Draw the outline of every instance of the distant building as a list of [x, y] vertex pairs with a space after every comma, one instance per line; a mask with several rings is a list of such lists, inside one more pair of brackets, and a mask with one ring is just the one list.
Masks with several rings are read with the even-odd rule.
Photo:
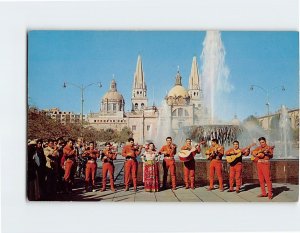
[[[50, 118], [64, 125], [72, 123], [81, 123], [81, 114], [77, 114], [73, 112], [70, 112], [62, 111], [58, 108], [52, 108], [50, 109], [44, 109], [40, 111], [40, 112], [44, 114]], [[86, 119], [86, 115], [83, 115], [83, 120], [85, 123]]]
[[[257, 118], [259, 121], [263, 129], [267, 130], [270, 129], [271, 125], [272, 125], [272, 121], [275, 117], [279, 119], [280, 117], [280, 109], [275, 113], [258, 117]], [[288, 109], [288, 115], [290, 120], [290, 124], [292, 129], [296, 129], [299, 128], [299, 108], [295, 109]]]

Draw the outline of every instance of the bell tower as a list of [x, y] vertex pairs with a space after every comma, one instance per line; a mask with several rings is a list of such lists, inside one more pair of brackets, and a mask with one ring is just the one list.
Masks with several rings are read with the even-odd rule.
[[135, 74], [134, 75], [134, 79], [132, 91], [132, 96], [131, 100], [132, 104], [132, 111], [137, 111], [145, 109], [147, 106], [148, 101], [147, 94], [147, 89], [144, 78], [144, 74], [142, 64], [142, 60], [140, 54], [138, 57]]
[[190, 74], [189, 81], [188, 92], [190, 97], [191, 103], [195, 105], [195, 107], [202, 108], [203, 106], [203, 94], [200, 81], [200, 77], [198, 67], [196, 56], [194, 56], [192, 62], [191, 72]]

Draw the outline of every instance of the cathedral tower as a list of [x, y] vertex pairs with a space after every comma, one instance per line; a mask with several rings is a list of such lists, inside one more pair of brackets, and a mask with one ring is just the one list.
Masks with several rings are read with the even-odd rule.
[[199, 73], [197, 61], [196, 56], [193, 57], [193, 58], [190, 76], [189, 79], [189, 83], [188, 90], [190, 98], [191, 104], [194, 104], [195, 106], [196, 107], [201, 108], [203, 103], [203, 95], [201, 86]]
[[132, 110], [135, 111], [146, 109], [148, 101], [147, 96], [147, 89], [144, 78], [144, 74], [142, 64], [142, 60], [140, 54], [138, 57], [136, 69], [134, 76], [134, 79], [132, 91], [132, 99], [131, 97], [132, 105]]

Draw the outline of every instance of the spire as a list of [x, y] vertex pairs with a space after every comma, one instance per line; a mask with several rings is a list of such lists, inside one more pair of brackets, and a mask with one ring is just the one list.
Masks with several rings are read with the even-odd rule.
[[138, 55], [137, 65], [136, 66], [136, 70], [134, 75], [134, 79], [133, 88], [138, 88], [145, 89], [146, 87], [144, 79], [144, 74], [142, 64], [142, 60], [140, 55]]
[[[117, 91], [117, 85], [115, 80], [113, 79], [112, 79], [110, 87], [110, 91], [115, 91], [113, 92]], [[114, 79], [114, 74], [113, 77]]]
[[195, 89], [198, 90], [200, 89], [200, 79], [199, 74], [197, 60], [195, 55], [193, 58], [191, 70], [189, 81], [189, 87], [187, 87], [191, 90]]
[[182, 80], [182, 78], [180, 74], [179, 69], [178, 69], [176, 77], [176, 80], [175, 85], [179, 85], [182, 86], [181, 78]]

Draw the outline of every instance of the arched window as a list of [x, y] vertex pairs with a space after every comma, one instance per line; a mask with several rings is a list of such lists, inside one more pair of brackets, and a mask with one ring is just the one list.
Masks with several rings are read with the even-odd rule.
[[136, 110], [138, 110], [138, 103], [135, 103], [134, 108]]
[[141, 109], [144, 109], [144, 103], [141, 104]]

